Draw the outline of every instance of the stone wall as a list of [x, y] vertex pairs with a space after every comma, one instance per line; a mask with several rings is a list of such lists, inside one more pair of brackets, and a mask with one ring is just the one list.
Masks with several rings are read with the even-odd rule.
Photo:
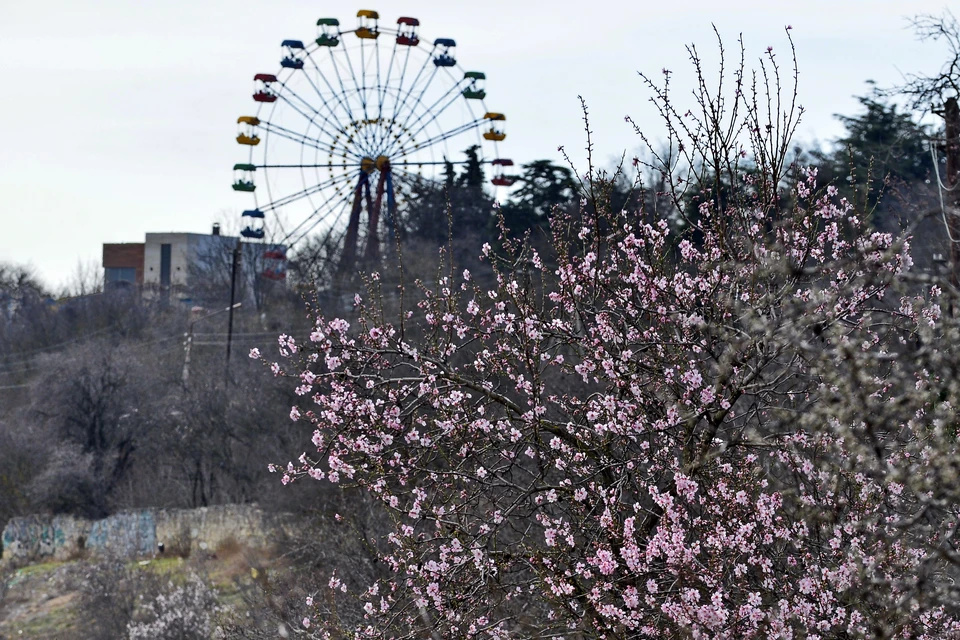
[[119, 513], [101, 520], [94, 521], [67, 516], [29, 516], [10, 520], [2, 532], [2, 561], [20, 563], [54, 560], [64, 560], [85, 555], [100, 556], [117, 556], [127, 558], [152, 557], [158, 553], [158, 544], [163, 543], [165, 553], [185, 555], [199, 551], [213, 551], [221, 544], [232, 539], [249, 546], [259, 547], [266, 546], [270, 538], [290, 525], [289, 517], [266, 514], [256, 505], [225, 505], [187, 510], [147, 510]]

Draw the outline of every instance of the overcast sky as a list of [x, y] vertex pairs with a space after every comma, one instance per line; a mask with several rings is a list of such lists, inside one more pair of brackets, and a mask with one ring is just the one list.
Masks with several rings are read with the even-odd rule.
[[277, 70], [281, 39], [313, 39], [317, 17], [339, 17], [345, 29], [353, 27], [358, 8], [378, 9], [386, 26], [402, 15], [419, 17], [424, 38], [455, 37], [460, 65], [487, 72], [487, 107], [506, 114], [508, 136], [499, 153], [520, 163], [540, 158], [558, 159], [557, 146], [564, 145], [576, 163], [585, 164], [578, 94], [589, 102], [597, 157], [609, 165], [624, 151], [635, 153], [640, 143], [623, 117], [630, 113], [652, 138], [662, 138], [662, 130], [647, 106], [648, 95], [636, 71], [658, 75], [663, 67], [673, 70], [677, 87], [685, 87], [691, 75], [684, 44], [696, 43], [706, 59], [715, 55], [714, 23], [730, 48], [742, 31], [750, 60], [755, 60], [770, 46], [783, 57], [788, 53], [783, 27], [792, 25], [800, 63], [800, 102], [808, 109], [801, 128], [802, 140], [830, 140], [842, 132], [832, 114], [853, 114], [870, 78], [885, 86], [897, 83], [904, 72], [935, 71], [942, 60], [942, 48], [916, 41], [906, 18], [917, 12], [941, 13], [943, 2], [922, 0], [808, 0], [801, 2], [690, 0], [679, 2], [592, 2], [496, 0], [477, 2], [410, 0], [377, 4], [299, 0], [0, 0], [0, 193], [0, 261], [32, 264], [50, 286], [65, 284], [79, 263], [99, 262], [102, 242], [142, 242], [144, 233], [166, 231], [208, 232], [212, 222], [237, 214], [245, 205], [230, 188], [232, 164], [238, 160], [235, 117], [251, 111], [251, 74]]

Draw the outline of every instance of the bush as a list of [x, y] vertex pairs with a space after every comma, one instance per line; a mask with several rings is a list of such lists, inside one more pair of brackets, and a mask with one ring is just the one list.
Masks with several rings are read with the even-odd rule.
[[213, 630], [212, 623], [221, 608], [218, 605], [216, 595], [199, 576], [191, 573], [183, 584], [168, 583], [152, 600], [144, 603], [137, 613], [136, 619], [128, 624], [127, 629], [129, 640], [208, 640]]
[[216, 594], [199, 575], [191, 571], [182, 579], [168, 579], [149, 570], [118, 559], [112, 559], [79, 566], [80, 598], [79, 637], [91, 640], [114, 640], [118, 638], [162, 640], [208, 640], [213, 630], [213, 621], [223, 610], [218, 603]]

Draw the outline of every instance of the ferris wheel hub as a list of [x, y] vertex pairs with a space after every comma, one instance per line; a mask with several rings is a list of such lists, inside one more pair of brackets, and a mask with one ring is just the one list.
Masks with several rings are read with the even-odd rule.
[[379, 155], [376, 159], [366, 156], [361, 160], [360, 165], [361, 170], [370, 175], [375, 170], [381, 171], [389, 170], [390, 162], [389, 157], [385, 155]]

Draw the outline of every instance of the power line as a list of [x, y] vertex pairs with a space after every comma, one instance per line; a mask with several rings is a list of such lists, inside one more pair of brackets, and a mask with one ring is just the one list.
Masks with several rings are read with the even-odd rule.
[[0, 376], [5, 375], [14, 375], [25, 372], [29, 371], [33, 371], [43, 369], [39, 366], [27, 366], [20, 368], [12, 369], [5, 371], [0, 371]]
[[[938, 164], [938, 159], [936, 155], [934, 141], [929, 141], [929, 148], [933, 164], [933, 168], [937, 183], [940, 206], [941, 217], [950, 243], [960, 243], [960, 239], [955, 239], [951, 232], [949, 223], [946, 216], [946, 210], [943, 193], [944, 191], [951, 192], [957, 190], [957, 185], [950, 187], [943, 184], [939, 171]], [[951, 212], [951, 215], [958, 215]]]
[[[117, 328], [118, 325], [109, 325], [93, 332], [79, 336], [63, 342], [23, 352], [19, 352], [17, 356], [28, 356], [41, 353], [62, 347], [99, 334], [112, 329]], [[29, 361], [26, 359], [3, 364], [16, 364]]]

